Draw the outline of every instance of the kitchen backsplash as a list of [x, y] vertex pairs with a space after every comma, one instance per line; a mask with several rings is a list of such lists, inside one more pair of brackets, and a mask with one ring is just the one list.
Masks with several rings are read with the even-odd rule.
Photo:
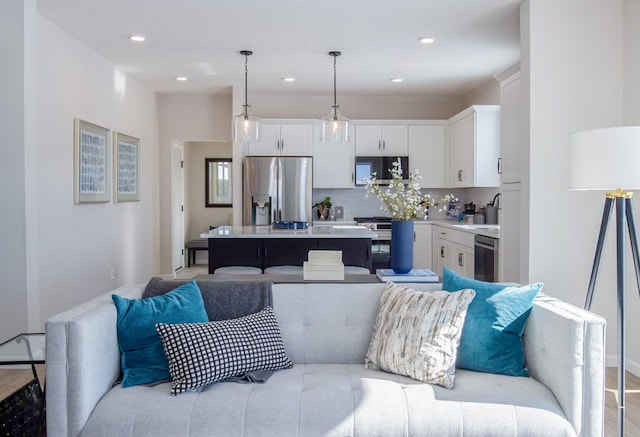
[[[366, 197], [366, 189], [363, 187], [357, 187], [353, 189], [313, 189], [313, 203], [322, 201], [326, 196], [330, 196], [333, 206], [344, 206], [344, 220], [349, 221], [356, 217], [385, 216], [390, 215], [388, 211], [381, 209], [382, 203], [377, 197], [373, 196]], [[472, 202], [476, 204], [477, 209], [484, 206], [492, 201], [495, 195], [499, 192], [499, 188], [466, 188], [464, 189], [422, 189], [423, 194], [430, 194], [432, 198], [439, 199], [443, 197], [447, 194], [452, 194], [457, 197], [462, 205]], [[445, 211], [440, 212], [436, 206], [429, 209], [429, 219], [440, 219], [445, 218]]]

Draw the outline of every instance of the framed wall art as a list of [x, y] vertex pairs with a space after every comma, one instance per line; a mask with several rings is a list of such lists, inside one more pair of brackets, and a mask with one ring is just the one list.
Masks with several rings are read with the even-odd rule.
[[139, 190], [139, 147], [140, 139], [117, 132], [113, 134], [114, 150], [114, 200], [117, 202], [136, 201], [140, 201]]
[[110, 198], [110, 133], [108, 129], [80, 119], [74, 119], [74, 203], [78, 204], [83, 203], [109, 202]]

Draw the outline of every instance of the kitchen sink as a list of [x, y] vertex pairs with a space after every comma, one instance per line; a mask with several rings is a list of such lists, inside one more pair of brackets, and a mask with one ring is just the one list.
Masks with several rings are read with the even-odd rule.
[[465, 229], [490, 229], [499, 230], [501, 225], [484, 224], [455, 224], [452, 226]]

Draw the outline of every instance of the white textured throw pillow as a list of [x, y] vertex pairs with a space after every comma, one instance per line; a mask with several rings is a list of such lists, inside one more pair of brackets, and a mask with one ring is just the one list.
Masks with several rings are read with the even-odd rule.
[[284, 345], [278, 323], [271, 307], [265, 307], [262, 311], [241, 318], [203, 323], [170, 324], [158, 323], [156, 328], [161, 337], [168, 361], [172, 382], [171, 394], [176, 395], [185, 391], [194, 390], [209, 384], [234, 376], [240, 376], [259, 370], [275, 370], [293, 367], [292, 363], [285, 354]]
[[388, 282], [382, 296], [373, 334], [365, 360], [365, 367], [370, 368], [377, 368], [390, 372], [407, 376], [428, 383], [440, 385], [449, 389], [454, 385], [456, 354], [468, 306], [476, 294], [471, 288], [455, 292], [437, 291], [423, 292]]

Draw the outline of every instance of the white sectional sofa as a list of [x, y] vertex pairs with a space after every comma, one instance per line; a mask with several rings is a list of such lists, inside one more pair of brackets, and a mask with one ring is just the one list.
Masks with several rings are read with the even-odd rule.
[[[537, 297], [524, 333], [525, 355], [530, 377], [512, 377], [457, 369], [453, 390], [427, 384], [389, 373], [364, 368], [364, 357], [368, 348], [384, 283], [338, 284], [277, 284], [273, 286], [273, 304], [281, 329], [287, 355], [294, 364], [294, 368], [276, 371], [264, 384], [216, 383], [199, 392], [169, 396], [170, 383], [126, 388], [114, 383], [120, 376], [120, 358], [116, 328], [116, 310], [109, 293], [53, 317], [46, 323], [47, 401], [47, 428], [49, 437], [66, 436], [226, 436], [300, 436], [411, 436], [601, 436], [603, 431], [604, 355], [605, 321], [596, 315], [546, 296]], [[112, 292], [124, 297], [140, 299], [144, 286], [125, 286]], [[437, 284], [414, 284], [415, 289], [439, 288]]]

